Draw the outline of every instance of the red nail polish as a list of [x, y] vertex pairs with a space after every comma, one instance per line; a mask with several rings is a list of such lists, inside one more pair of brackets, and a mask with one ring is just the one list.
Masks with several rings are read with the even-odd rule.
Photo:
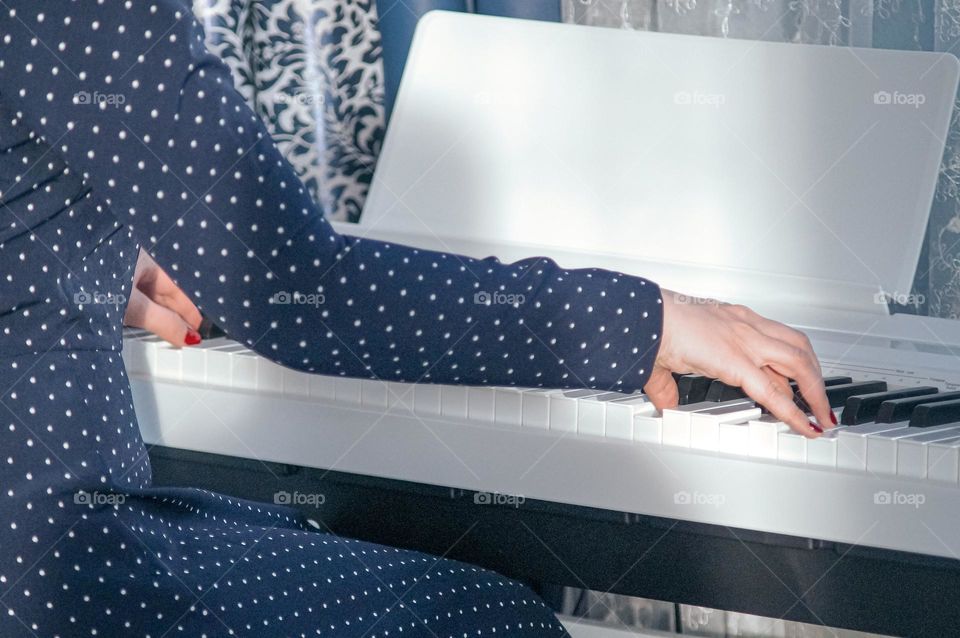
[[196, 330], [190, 329], [187, 333], [184, 340], [186, 345], [195, 345], [200, 344], [202, 340], [200, 335]]
[[830, 410], [830, 415], [831, 421], [834, 426], [838, 425], [838, 422], [836, 417], [832, 410]]
[[809, 424], [812, 430], [813, 430], [818, 433], [822, 434], [824, 431], [821, 427], [812, 421], [810, 421]]

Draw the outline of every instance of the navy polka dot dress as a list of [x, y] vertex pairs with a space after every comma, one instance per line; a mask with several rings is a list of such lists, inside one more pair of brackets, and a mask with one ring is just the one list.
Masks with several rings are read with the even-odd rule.
[[[233, 337], [285, 366], [325, 374], [420, 382], [603, 388], [631, 391], [643, 386], [653, 365], [662, 318], [659, 288], [646, 280], [601, 270], [564, 270], [545, 258], [504, 265], [341, 235], [333, 230], [230, 81], [229, 71], [204, 49], [202, 33], [187, 7], [173, 0], [0, 0], [0, 400], [0, 637], [142, 636], [366, 636], [561, 636], [565, 631], [537, 597], [516, 582], [470, 565], [320, 533], [292, 508], [239, 500], [201, 490], [153, 487], [122, 361], [121, 323], [138, 250], [142, 247]], [[474, 303], [478, 291], [512, 294], [523, 303]], [[291, 293], [322, 295], [322, 305], [275, 303]]]

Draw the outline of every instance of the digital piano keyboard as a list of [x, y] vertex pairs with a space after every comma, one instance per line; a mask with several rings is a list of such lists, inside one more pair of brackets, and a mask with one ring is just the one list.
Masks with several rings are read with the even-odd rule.
[[[644, 396], [593, 391], [410, 384], [309, 375], [282, 368], [224, 337], [194, 347], [175, 350], [148, 334], [129, 332], [123, 347], [143, 437], [152, 447], [157, 477], [266, 498], [266, 487], [328, 491], [333, 476], [349, 495], [317, 509], [336, 531], [463, 558], [517, 577], [897, 635], [954, 636], [960, 623], [960, 393], [960, 322], [890, 313], [886, 301], [911, 291], [960, 73], [951, 55], [838, 48], [638, 33], [433, 12], [420, 21], [360, 225], [336, 225], [344, 233], [477, 257], [495, 255], [505, 261], [546, 254], [565, 267], [600, 267], [645, 276], [672, 290], [739, 303], [807, 332], [820, 359], [840, 426], [814, 441], [793, 433], [741, 394], [710, 379], [682, 376], [682, 405], [658, 414]], [[893, 90], [926, 96], [918, 108], [898, 108], [875, 97]], [[197, 469], [214, 457], [233, 484]]]

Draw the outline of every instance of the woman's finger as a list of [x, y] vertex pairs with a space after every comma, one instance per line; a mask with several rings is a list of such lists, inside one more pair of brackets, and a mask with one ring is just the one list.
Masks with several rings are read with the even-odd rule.
[[678, 386], [671, 373], [667, 368], [660, 366], [655, 366], [644, 388], [644, 392], [658, 410], [675, 407], [677, 406], [679, 399]]
[[788, 425], [795, 431], [808, 437], [814, 438], [822, 434], [822, 429], [810, 422], [806, 415], [799, 409], [793, 399], [792, 393], [781, 391], [777, 383], [771, 380], [762, 370], [747, 359], [743, 358], [735, 361], [731, 373], [736, 378], [735, 382], [754, 400], [768, 409], [772, 415]]
[[816, 367], [818, 374], [822, 374], [819, 361], [807, 336], [803, 333], [788, 326], [764, 317], [748, 309], [744, 319], [762, 333], [768, 336], [785, 342], [801, 350], [809, 357]]
[[[813, 413], [820, 428], [825, 429], [833, 427], [833, 417], [826, 394], [819, 368], [815, 366], [804, 351], [790, 344], [759, 334], [751, 339], [750, 351], [755, 359], [755, 364], [759, 366], [767, 366], [780, 375], [795, 380], [802, 396]], [[790, 396], [792, 402], [792, 393], [787, 392]]]
[[793, 391], [788, 378], [777, 372], [768, 366], [763, 366], [761, 369], [767, 376], [769, 380], [777, 386], [780, 392], [785, 393], [792, 393]]
[[124, 320], [126, 325], [143, 329], [153, 333], [177, 347], [181, 347], [185, 345], [195, 345], [201, 341], [200, 334], [177, 313], [152, 301], [141, 291], [133, 289]]
[[165, 272], [158, 266], [151, 271], [150, 276], [144, 276], [137, 287], [154, 302], [171, 310], [180, 316], [188, 325], [197, 330], [202, 322], [202, 315], [196, 306]]

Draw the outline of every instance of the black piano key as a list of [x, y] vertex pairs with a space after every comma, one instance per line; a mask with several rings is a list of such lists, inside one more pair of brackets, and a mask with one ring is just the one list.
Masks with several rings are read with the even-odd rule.
[[225, 332], [207, 316], [203, 314], [201, 324], [198, 330], [201, 338], [205, 340], [225, 336]]
[[916, 406], [911, 415], [909, 423], [909, 427], [922, 428], [960, 422], [960, 399], [954, 400], [931, 403], [924, 403]]
[[704, 401], [708, 390], [714, 379], [701, 375], [688, 374], [683, 376], [678, 380], [679, 400], [680, 405], [685, 405]]
[[831, 387], [833, 386], [849, 384], [853, 382], [852, 378], [847, 376], [830, 376], [823, 379], [825, 387]]
[[[851, 383], [853, 382], [852, 377], [842, 376], [831, 376], [827, 377], [823, 377], [824, 386], [827, 387]], [[789, 381], [791, 387], [794, 391], [798, 391], [799, 389], [797, 382], [793, 380]]]
[[[823, 378], [824, 386], [827, 388], [834, 386], [848, 384], [852, 383], [852, 378], [847, 376], [831, 376]], [[809, 406], [808, 406], [800, 393], [798, 383], [791, 379], [789, 382], [791, 388], [795, 395], [795, 403], [804, 411], [808, 413], [810, 412]]]
[[851, 396], [881, 392], [887, 391], [887, 384], [883, 381], [866, 381], [864, 382], [848, 383], [831, 386], [826, 388], [827, 397], [831, 408], [842, 407]]
[[891, 391], [853, 396], [847, 399], [841, 418], [841, 423], [845, 425], [856, 425], [874, 421], [883, 402], [895, 399], [923, 396], [930, 396], [938, 393], [938, 388], [930, 386], [920, 386], [922, 387], [907, 388]]
[[879, 423], [895, 423], [909, 420], [914, 409], [921, 404], [935, 403], [960, 399], [960, 392], [947, 392], [933, 395], [890, 400], [882, 403], [875, 419]]
[[719, 402], [743, 398], [746, 398], [746, 393], [739, 387], [729, 385], [718, 380], [713, 380], [706, 394], [705, 401], [712, 401]]

